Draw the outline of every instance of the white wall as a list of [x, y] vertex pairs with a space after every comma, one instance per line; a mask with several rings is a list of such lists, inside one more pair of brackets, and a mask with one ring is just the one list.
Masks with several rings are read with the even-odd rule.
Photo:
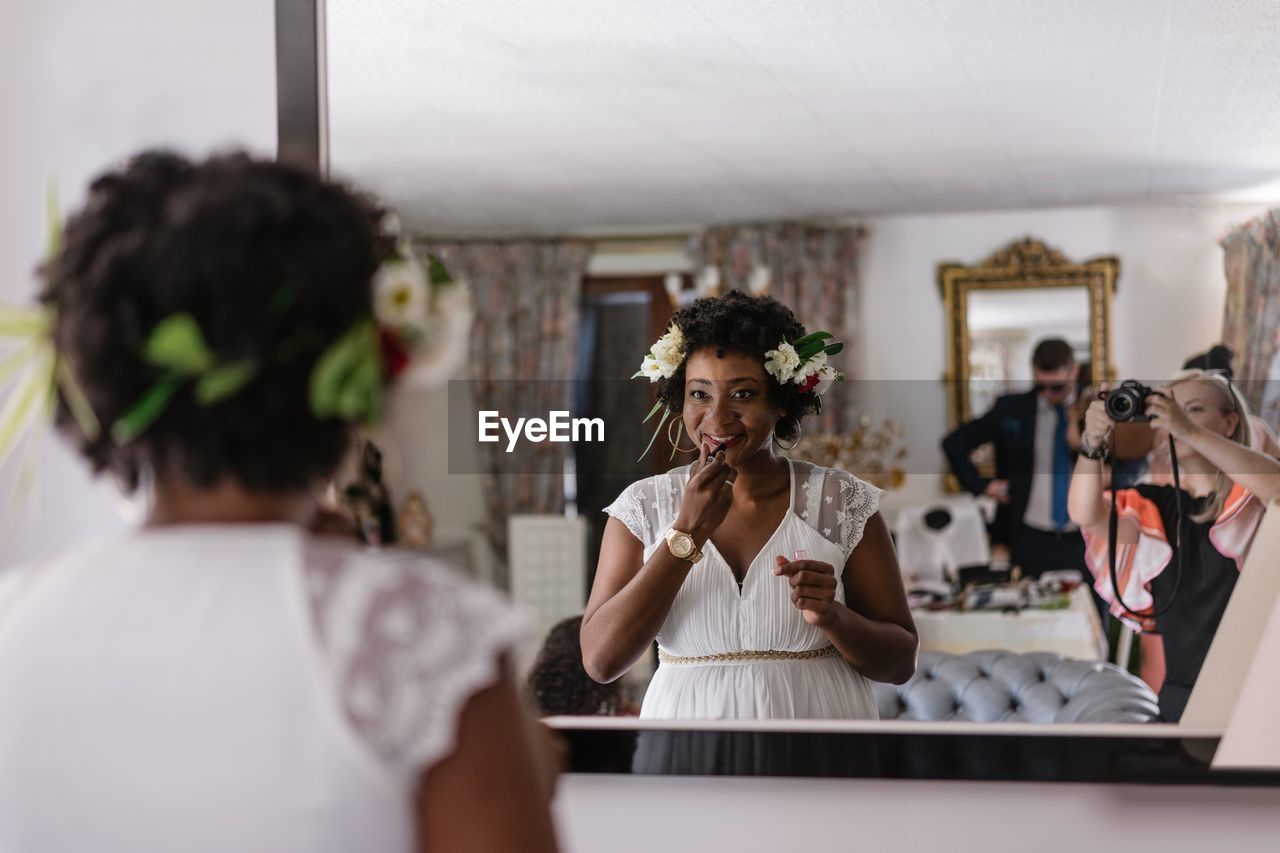
[[1101, 255], [1118, 255], [1121, 265], [1113, 318], [1114, 361], [1123, 374], [1159, 377], [1179, 368], [1186, 356], [1219, 341], [1225, 285], [1218, 239], [1227, 229], [1266, 210], [1263, 205], [1200, 205], [1034, 210], [936, 215], [879, 217], [866, 221], [869, 233], [862, 266], [864, 318], [877, 321], [864, 323], [861, 376], [877, 379], [938, 379], [945, 369], [943, 306], [936, 284], [936, 264], [945, 260], [975, 264], [1018, 237], [1033, 235], [1078, 261]]
[[[5, 3], [0, 64], [0, 188], [0, 300], [29, 301], [35, 285], [31, 274], [44, 242], [45, 187], [50, 179], [61, 187], [64, 211], [81, 202], [87, 181], [106, 166], [143, 147], [168, 146], [193, 155], [234, 144], [266, 156], [274, 156], [276, 137], [274, 6], [271, 0], [134, 0], [106, 3], [89, 0], [48, 0], [38, 3]], [[51, 439], [41, 455], [37, 485], [23, 509], [9, 507], [13, 470], [0, 471], [0, 566], [50, 552], [122, 524], [110, 485], [90, 482], [86, 467]]]

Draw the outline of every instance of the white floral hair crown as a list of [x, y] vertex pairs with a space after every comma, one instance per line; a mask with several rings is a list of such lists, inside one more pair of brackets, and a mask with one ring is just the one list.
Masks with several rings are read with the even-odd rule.
[[[814, 393], [815, 412], [821, 413], [822, 397], [836, 381], [843, 381], [844, 375], [828, 364], [828, 357], [842, 352], [843, 344], [833, 340], [834, 336], [827, 331], [816, 331], [790, 342], [784, 341], [765, 353], [765, 370], [781, 384], [794, 384], [802, 394]], [[679, 327], [672, 323], [667, 332], [657, 340], [643, 359], [640, 369], [631, 378], [647, 377], [652, 384], [660, 379], [671, 379], [686, 357], [684, 336]], [[643, 422], [647, 423], [661, 408], [664, 412], [641, 458], [645, 456], [672, 412], [659, 401], [650, 410]], [[671, 453], [673, 459], [683, 431], [682, 422]]]

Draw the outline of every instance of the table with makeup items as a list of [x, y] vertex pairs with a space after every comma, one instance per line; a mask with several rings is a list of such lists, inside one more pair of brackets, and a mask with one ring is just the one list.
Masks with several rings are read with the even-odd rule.
[[1107, 660], [1107, 642], [1091, 593], [1075, 572], [1047, 573], [1041, 580], [969, 585], [960, 589], [943, 585], [917, 585], [910, 590], [909, 598], [922, 649], [956, 654], [989, 649], [1003, 649], [1016, 652], [1044, 651], [1082, 660]]

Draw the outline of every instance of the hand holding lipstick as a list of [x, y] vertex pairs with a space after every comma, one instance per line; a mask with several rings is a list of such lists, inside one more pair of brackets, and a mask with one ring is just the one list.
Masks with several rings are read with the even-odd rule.
[[679, 514], [674, 525], [676, 529], [689, 533], [700, 548], [706, 542], [725, 519], [732, 505], [733, 497], [733, 485], [738, 472], [725, 462], [723, 448], [713, 454], [708, 446], [703, 446], [698, 460], [692, 464], [689, 482], [684, 491]]

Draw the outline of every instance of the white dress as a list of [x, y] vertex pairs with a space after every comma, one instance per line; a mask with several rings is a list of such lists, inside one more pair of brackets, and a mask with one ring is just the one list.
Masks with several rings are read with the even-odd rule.
[[495, 595], [442, 565], [414, 556], [379, 555], [283, 525], [173, 527], [148, 531], [72, 553], [44, 564], [0, 573], [0, 849], [6, 853], [196, 851], [347, 853], [414, 850], [413, 790], [419, 775], [453, 751], [459, 713], [473, 694], [496, 681], [498, 658], [525, 634], [525, 621]]
[[[740, 589], [730, 567], [709, 540], [703, 548], [704, 558], [691, 569], [657, 636], [661, 661], [645, 695], [641, 718], [720, 719], [794, 718], [801, 719], [877, 719], [876, 705], [867, 680], [837, 654], [724, 661], [671, 661], [741, 652], [815, 652], [831, 646], [823, 631], [807, 623], [791, 602], [788, 580], [773, 573], [776, 555], [794, 559], [798, 551], [808, 551], [808, 559], [826, 561], [836, 567], [838, 601], [845, 602], [842, 574], [846, 561], [861, 538], [867, 520], [877, 511], [881, 490], [845, 472], [790, 459], [791, 503], [774, 534], [751, 562]], [[631, 484], [605, 512], [620, 520], [643, 543], [646, 562], [663, 542], [677, 515], [691, 469], [687, 466]]]

